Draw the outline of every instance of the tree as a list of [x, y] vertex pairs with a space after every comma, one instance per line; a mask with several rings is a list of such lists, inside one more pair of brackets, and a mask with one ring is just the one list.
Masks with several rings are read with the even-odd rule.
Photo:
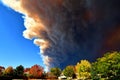
[[9, 66], [9, 67], [5, 69], [4, 74], [4, 75], [13, 76], [13, 71], [14, 73], [13, 67]]
[[120, 78], [120, 52], [112, 52], [110, 53], [106, 53], [102, 58], [98, 58], [97, 61], [92, 64], [91, 75], [92, 73], [92, 79], [99, 79], [104, 78], [102, 79], [116, 80]]
[[19, 67], [18, 65], [14, 71], [14, 76], [19, 77], [19, 78], [23, 77], [24, 71], [24, 67], [21, 65], [19, 65]]
[[74, 66], [68, 66], [63, 70], [63, 74], [67, 77], [72, 77], [73, 78], [75, 74], [74, 70], [75, 72]]
[[8, 80], [6, 79], [11, 80], [13, 77], [14, 70], [13, 67], [10, 66], [5, 69], [0, 77], [0, 80]]
[[53, 68], [51, 68], [50, 71], [50, 73], [58, 78], [58, 75], [59, 77], [61, 73], [61, 69], [57, 67]]
[[34, 78], [41, 78], [43, 74], [44, 70], [44, 68], [39, 65], [35, 64], [37, 65], [35, 65], [31, 67], [29, 72], [32, 76]]
[[79, 79], [89, 79], [91, 75], [90, 73], [91, 65], [89, 61], [85, 60], [81, 60], [79, 64], [78, 62], [76, 66], [75, 65], [76, 69], [77, 77]]

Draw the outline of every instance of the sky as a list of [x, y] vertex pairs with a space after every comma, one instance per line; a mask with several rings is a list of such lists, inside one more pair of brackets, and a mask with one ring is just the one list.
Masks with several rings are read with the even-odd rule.
[[[90, 61], [91, 62], [95, 61], [97, 58], [102, 56], [107, 52], [116, 51], [120, 51], [120, 35], [119, 37], [120, 31], [120, 4], [119, 6], [120, 0], [109, 0], [109, 2], [104, 0], [3, 0], [3, 1], [6, 5], [10, 7], [11, 8], [7, 8], [1, 5], [0, 6], [0, 36], [1, 34], [0, 45], [1, 49], [0, 56], [1, 65], [7, 66], [8, 65], [16, 66], [21, 64], [25, 66], [30, 66], [35, 64], [39, 64], [41, 65], [45, 64], [45, 69], [48, 70], [52, 67], [58, 67], [62, 69], [69, 65], [74, 65], [81, 60], [85, 59]], [[23, 19], [21, 14], [18, 14], [20, 13], [24, 14], [24, 19]], [[13, 9], [18, 12], [15, 12], [10, 9]]]
[[25, 29], [22, 16], [24, 15], [20, 14], [5, 6], [0, 2], [0, 37], [1, 35], [0, 40], [0, 66], [8, 67], [9, 66], [13, 66], [14, 68], [20, 65], [23, 65], [25, 67], [30, 67], [36, 64], [43, 66], [44, 66], [43, 62], [39, 54], [39, 47], [35, 46], [32, 41], [28, 40], [23, 37], [23, 32]]

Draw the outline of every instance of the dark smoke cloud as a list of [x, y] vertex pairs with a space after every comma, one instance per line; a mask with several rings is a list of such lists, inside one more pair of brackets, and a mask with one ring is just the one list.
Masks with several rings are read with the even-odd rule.
[[34, 39], [34, 43], [40, 46], [40, 52], [43, 57], [44, 62], [48, 68], [56, 66], [63, 68], [67, 65], [72, 64], [77, 64], [75, 63], [82, 59], [87, 59], [91, 61], [93, 61], [98, 57], [102, 56], [104, 54], [99, 54], [108, 51], [116, 50], [120, 50], [120, 35], [119, 37], [120, 31], [120, 0], [4, 0], [3, 2], [12, 8], [19, 12], [24, 14], [25, 16], [25, 24], [26, 30], [22, 33], [24, 33], [24, 37], [30, 39]]

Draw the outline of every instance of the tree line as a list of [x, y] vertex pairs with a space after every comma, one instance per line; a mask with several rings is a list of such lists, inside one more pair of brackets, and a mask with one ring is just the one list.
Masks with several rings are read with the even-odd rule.
[[4, 80], [5, 78], [5, 80], [8, 79], [6, 80], [11, 79], [9, 80], [14, 79], [30, 79], [34, 78], [39, 79], [40, 78], [44, 78], [44, 70], [42, 66], [35, 64], [37, 65], [35, 65], [30, 68], [25, 68], [21, 65], [17, 66], [15, 69], [11, 66], [10, 66], [5, 69], [4, 67], [0, 66], [0, 79]]
[[56, 79], [61, 75], [63, 75], [70, 79], [74, 79], [73, 78], [82, 80], [86, 80], [90, 79], [95, 80], [107, 80], [105, 79], [111, 80], [115, 80], [120, 79], [120, 52], [110, 52], [106, 53], [103, 57], [99, 58], [94, 62], [92, 62], [92, 63], [87, 60], [80, 60], [80, 62], [79, 62], [75, 65], [71, 65], [65, 66], [67, 67], [62, 70], [60, 68], [56, 67], [50, 69], [50, 71], [46, 72], [45, 72], [43, 67], [41, 66], [36, 64], [29, 68], [25, 68], [21, 65], [17, 66], [15, 69], [11, 66], [10, 66], [6, 68], [5, 68], [1, 66], [0, 67], [0, 79], [4, 80], [8, 79], [6, 80], [13, 79]]

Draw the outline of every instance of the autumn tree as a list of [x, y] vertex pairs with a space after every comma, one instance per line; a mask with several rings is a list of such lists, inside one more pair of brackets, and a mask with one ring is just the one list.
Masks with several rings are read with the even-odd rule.
[[89, 79], [91, 75], [90, 73], [91, 65], [89, 61], [85, 60], [81, 60], [80, 63], [76, 63], [78, 64], [74, 67], [76, 67], [76, 72], [78, 80], [79, 79]]
[[5, 69], [4, 74], [4, 75], [13, 76], [13, 71], [14, 73], [13, 67], [9, 66], [9, 67]]
[[118, 80], [120, 77], [120, 52], [112, 52], [110, 53], [106, 53], [102, 58], [98, 58], [97, 61], [92, 64], [91, 75], [92, 73], [92, 79], [103, 79], [114, 80]]
[[37, 65], [35, 65], [31, 67], [29, 72], [32, 76], [34, 78], [41, 78], [43, 74], [44, 70], [45, 69], [41, 66], [36, 64]]
[[57, 77], [60, 76], [61, 72], [61, 69], [57, 67], [53, 68], [51, 68], [50, 71], [51, 74]]
[[1, 77], [0, 75], [0, 80], [8, 80], [6, 79], [11, 80], [13, 77], [13, 71], [14, 73], [13, 67], [10, 66], [8, 67], [3, 71]]
[[75, 74], [75, 71], [74, 66], [68, 66], [63, 70], [63, 74], [67, 77], [72, 77], [73, 78]]

